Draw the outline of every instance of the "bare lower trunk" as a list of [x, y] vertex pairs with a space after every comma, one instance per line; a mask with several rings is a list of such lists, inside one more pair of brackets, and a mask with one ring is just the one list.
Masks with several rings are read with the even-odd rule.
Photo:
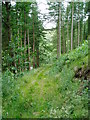
[[66, 51], [66, 41], [64, 35], [64, 19], [62, 22], [62, 31], [63, 43], [63, 53], [67, 52]]
[[26, 69], [26, 29], [24, 32], [24, 48], [25, 48], [24, 53], [25, 61], [24, 59], [25, 65], [25, 71]]
[[[57, 27], [57, 58], [59, 58], [59, 28], [58, 27], [59, 25]], [[58, 18], [58, 22], [59, 24], [59, 19]]]
[[78, 5], [78, 46], [79, 48], [80, 40], [80, 24], [79, 11], [79, 2]]
[[59, 14], [58, 18], [59, 16], [58, 23], [58, 57], [62, 56], [61, 55], [61, 3], [59, 1]]
[[74, 2], [72, 2], [72, 18], [71, 31], [71, 51], [73, 48], [73, 20], [74, 8]]
[[[7, 17], [6, 19], [8, 20], [6, 21], [8, 26], [7, 25], [7, 29], [8, 39], [7, 37], [8, 41], [7, 40], [8, 44], [9, 44], [10, 39], [11, 41], [10, 36], [11, 38], [10, 31], [10, 10], [11, 6], [9, 2], [5, 2], [6, 7]], [[7, 45], [7, 47], [8, 47], [8, 46]]]
[[29, 43], [30, 45], [29, 40], [29, 28], [27, 31], [28, 42], [28, 57], [29, 67], [29, 71], [31, 66], [30, 63], [30, 48], [29, 47], [30, 47]]
[[[22, 54], [22, 50], [21, 53], [21, 62], [20, 60], [21, 64], [21, 71], [23, 71], [23, 63]], [[22, 28], [21, 31], [21, 44], [20, 42], [21, 46], [21, 50], [22, 48]]]
[[69, 19], [68, 10], [68, 6], [67, 8], [67, 52], [69, 52]]
[[[11, 49], [13, 50], [10, 50], [14, 52], [11, 54], [14, 59], [12, 63], [12, 64], [14, 67], [13, 73], [17, 73], [18, 67], [17, 69], [17, 65], [15, 59], [15, 54], [16, 56], [15, 52], [15, 48]], [[12, 42], [14, 42], [12, 36], [12, 29], [11, 31], [11, 38]]]
[[[16, 61], [14, 61], [15, 73], [17, 73], [17, 68]], [[15, 58], [15, 53], [14, 56]]]
[[[9, 43], [11, 40], [10, 36], [11, 37], [10, 27], [11, 29], [10, 24], [10, 12], [11, 6], [10, 2], [5, 2], [6, 12], [7, 16], [6, 14], [6, 21], [5, 32], [5, 36], [6, 34], [4, 45], [2, 43], [3, 48], [2, 46], [2, 49], [9, 50], [9, 46], [8, 48], [9, 44]], [[10, 70], [12, 63], [10, 64], [11, 63], [7, 63], [9, 70]], [[10, 52], [10, 56], [12, 57], [12, 52]], [[10, 51], [12, 51], [12, 48], [10, 48]], [[0, 27], [0, 29], [1, 29], [1, 28]], [[3, 41], [2, 40], [2, 42], [3, 42]], [[12, 71], [12, 70], [11, 69], [11, 71]]]
[[84, 28], [82, 23], [82, 28], [81, 39], [81, 44], [83, 41], [83, 32]]
[[78, 47], [80, 43], [80, 21], [78, 21]]
[[[88, 15], [89, 13], [88, 22], [88, 40], [90, 40], [90, 0], [88, 3]], [[89, 49], [90, 51], [90, 47], [89, 45]], [[90, 53], [89, 56], [90, 58]]]
[[[18, 59], [18, 67], [20, 68], [18, 68], [21, 73], [20, 61], [19, 57]], [[18, 30], [18, 50], [19, 48], [19, 28]]]
[[24, 21], [25, 25], [24, 28], [25, 26], [24, 31], [24, 49], [25, 47], [24, 53], [25, 61], [24, 59], [25, 65], [25, 70], [27, 70], [26, 67], [26, 14], [24, 9], [24, 18], [25, 16]]
[[68, 53], [69, 51], [69, 25], [68, 24], [69, 24], [67, 20], [67, 51]]
[[80, 45], [82, 42], [82, 35], [83, 25], [82, 21], [83, 23], [83, 19], [81, 19], [80, 24]]
[[86, 27], [84, 22], [84, 35], [83, 36], [85, 41], [86, 37]]
[[[89, 13], [88, 22], [88, 53], [90, 53], [90, 1], [88, 3], [88, 15]], [[88, 56], [88, 60], [90, 60], [90, 54]], [[90, 64], [88, 66], [90, 69]], [[88, 62], [89, 64], [89, 61]]]
[[37, 51], [37, 59], [36, 57], [37, 61], [37, 67], [39, 67], [39, 44], [36, 51]]
[[35, 53], [35, 37], [34, 33], [35, 35], [34, 30], [34, 15], [33, 18], [33, 68], [35, 68], [35, 55], [34, 57]]

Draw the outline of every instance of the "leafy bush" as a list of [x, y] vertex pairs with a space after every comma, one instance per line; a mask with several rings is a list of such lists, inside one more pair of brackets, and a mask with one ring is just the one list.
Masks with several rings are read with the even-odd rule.
[[3, 73], [2, 78], [2, 87], [3, 97], [9, 96], [11, 93], [12, 95], [12, 93], [14, 89], [13, 89], [15, 85], [14, 76], [14, 74], [7, 69], [6, 72]]
[[[74, 77], [74, 72], [72, 68], [77, 65], [78, 67], [79, 63], [78, 61], [79, 61], [84, 58], [88, 53], [88, 46], [86, 42], [82, 45], [82, 46], [78, 48], [67, 54], [61, 55], [61, 57], [52, 64], [48, 65], [44, 65], [38, 69], [34, 69], [30, 71], [24, 73], [18, 74], [16, 76], [8, 70], [7, 71], [3, 73], [3, 117], [14, 117], [19, 118], [23, 117], [24, 118], [28, 116], [29, 117], [37, 117], [37, 118], [41, 117], [62, 118], [60, 117], [71, 118], [78, 118], [88, 116], [88, 96], [87, 81], [83, 81], [83, 85], [81, 80], [77, 79], [77, 81]], [[15, 79], [19, 77], [18, 81]], [[50, 73], [50, 75], [47, 74]]]
[[88, 55], [88, 41], [84, 41], [84, 43], [82, 44], [83, 45], [70, 52], [66, 54], [59, 56], [61, 57], [57, 60], [53, 62], [55, 63], [53, 64], [51, 69], [51, 73], [55, 73], [55, 74], [62, 71], [63, 68], [65, 64], [69, 65], [69, 64], [78, 59], [80, 59], [80, 58], [85, 56]]
[[86, 41], [82, 44], [83, 45], [79, 47], [74, 50], [68, 54], [68, 59], [71, 61], [73, 61], [84, 56], [88, 55], [88, 41]]

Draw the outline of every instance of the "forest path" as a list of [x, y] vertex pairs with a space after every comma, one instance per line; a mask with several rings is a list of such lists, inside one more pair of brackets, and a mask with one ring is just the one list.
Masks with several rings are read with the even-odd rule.
[[41, 68], [39, 70], [35, 71], [35, 74], [33, 75], [28, 75], [24, 77], [26, 78], [24, 78], [26, 83], [29, 83], [24, 86], [24, 88], [21, 84], [22, 88], [22, 92], [24, 95], [25, 97], [28, 93], [29, 89], [33, 86], [35, 86], [35, 84], [37, 84], [42, 87], [45, 81], [44, 80], [46, 76], [44, 75], [45, 71], [46, 73], [49, 68], [47, 67], [43, 68], [45, 69]]
[[[60, 98], [60, 94], [58, 92], [58, 86], [56, 81], [54, 80], [56, 79], [51, 76], [50, 77], [48, 73], [50, 66], [45, 66], [47, 67], [43, 67], [38, 69], [34, 71], [32, 71], [33, 73], [25, 75], [22, 79], [22, 81], [25, 81], [24, 86], [22, 85], [24, 84], [20, 85], [20, 93], [22, 94], [20, 99], [24, 99], [22, 98], [26, 99], [26, 102], [23, 104], [27, 104], [27, 100], [28, 101], [29, 106], [25, 105], [29, 109], [28, 113], [29, 112], [31, 111], [32, 116], [37, 117], [39, 117], [41, 114], [42, 116], [48, 114], [47, 112], [50, 108], [51, 109], [52, 106], [54, 106], [58, 107], [56, 103], [56, 101], [57, 100], [53, 101], [54, 104], [55, 101], [55, 105], [53, 104], [52, 105], [52, 102], [53, 98], [56, 98], [57, 98], [57, 94], [58, 95], [58, 99]], [[23, 115], [26, 114], [25, 111]], [[33, 106], [33, 110], [32, 108]]]
[[[19, 101], [21, 101], [18, 104], [20, 108], [19, 113], [18, 111], [18, 116], [20, 116], [20, 111], [22, 114], [23, 118], [27, 116], [28, 119], [28, 117], [33, 118], [46, 118], [46, 116], [50, 117], [54, 116], [53, 117], [59, 116], [62, 114], [66, 114], [66, 110], [64, 110], [64, 108], [69, 109], [70, 107], [70, 105], [69, 105], [72, 98], [72, 97], [76, 96], [74, 95], [76, 92], [76, 88], [78, 91], [79, 87], [79, 84], [70, 82], [71, 74], [71, 72], [72, 72], [73, 75], [73, 71], [72, 71], [69, 71], [67, 67], [64, 68], [63, 71], [58, 74], [52, 75], [53, 74], [49, 74], [51, 67], [47, 65], [48, 66], [41, 67], [37, 69], [31, 70], [33, 71], [29, 72], [22, 77], [22, 81], [24, 82], [21, 82], [20, 87]], [[82, 65], [82, 61], [80, 59], [79, 63], [77, 59], [77, 62], [76, 61], [72, 63], [71, 68], [74, 66], [76, 66], [77, 63], [78, 62], [78, 65]], [[76, 110], [77, 106], [81, 107], [79, 108], [81, 109], [83, 105], [82, 101], [80, 105], [77, 104], [75, 107]], [[69, 87], [69, 89], [65, 89], [65, 87]], [[74, 94], [71, 93], [75, 92], [74, 93]], [[80, 112], [79, 109], [78, 111]], [[87, 59], [86, 57], [85, 59]], [[23, 109], [23, 111], [21, 110]], [[22, 109], [21, 108], [22, 106]]]
[[[8, 89], [5, 88], [5, 93], [4, 91], [5, 96], [3, 100], [3, 114], [4, 118], [47, 118], [56, 118], [65, 117], [80, 118], [88, 115], [88, 97], [87, 88], [84, 86], [87, 86], [87, 80], [83, 81], [83, 88], [85, 88], [85, 90], [81, 91], [82, 83], [81, 85], [82, 81], [79, 79], [77, 79], [75, 78], [73, 68], [77, 66], [79, 67], [77, 68], [82, 68], [84, 62], [84, 65], [85, 69], [88, 64], [88, 53], [86, 56], [86, 54], [87, 52], [84, 53], [85, 55], [82, 55], [83, 51], [88, 49], [84, 48], [81, 50], [80, 48], [79, 52], [75, 51], [77, 52], [74, 51], [74, 54], [70, 53], [69, 52], [69, 56], [71, 61], [69, 64], [68, 62], [69, 66], [66, 65], [68, 64], [62, 65], [63, 63], [64, 58], [63, 57], [58, 61], [52, 65], [44, 65], [41, 67], [37, 69], [34, 69], [30, 71], [25, 72], [24, 75], [19, 77], [18, 80], [13, 81], [13, 84], [11, 80], [10, 82], [11, 86], [10, 88], [8, 84]], [[62, 71], [58, 71], [60, 70], [60, 67], [62, 67]], [[77, 55], [77, 59], [73, 56]], [[72, 61], [72, 57], [73, 59], [75, 61]], [[11, 91], [10, 93], [7, 91]]]

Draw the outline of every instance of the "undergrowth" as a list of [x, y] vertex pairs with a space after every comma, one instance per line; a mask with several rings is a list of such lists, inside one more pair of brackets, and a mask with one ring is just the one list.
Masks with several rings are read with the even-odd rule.
[[87, 118], [88, 116], [88, 88], [87, 86], [88, 84], [86, 80], [81, 81], [78, 77], [76, 80], [75, 75], [74, 68], [75, 66], [82, 67], [84, 61], [84, 66], [87, 66], [88, 62], [88, 56], [87, 58], [88, 52], [88, 45], [86, 41], [82, 46], [78, 48], [67, 54], [62, 55], [59, 59], [51, 65], [46, 65], [37, 69], [33, 69], [32, 71], [23, 73], [23, 76], [21, 75], [16, 79], [13, 73], [12, 73], [8, 70], [4, 73], [3, 74], [2, 88], [3, 92], [3, 109], [2, 107], [3, 113], [3, 118], [83, 118]]

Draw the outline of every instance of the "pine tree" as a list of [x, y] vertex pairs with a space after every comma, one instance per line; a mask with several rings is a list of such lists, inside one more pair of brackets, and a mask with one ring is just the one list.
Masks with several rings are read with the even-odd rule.
[[73, 48], [73, 21], [74, 9], [74, 2], [72, 2], [72, 18], [71, 31], [71, 51]]

